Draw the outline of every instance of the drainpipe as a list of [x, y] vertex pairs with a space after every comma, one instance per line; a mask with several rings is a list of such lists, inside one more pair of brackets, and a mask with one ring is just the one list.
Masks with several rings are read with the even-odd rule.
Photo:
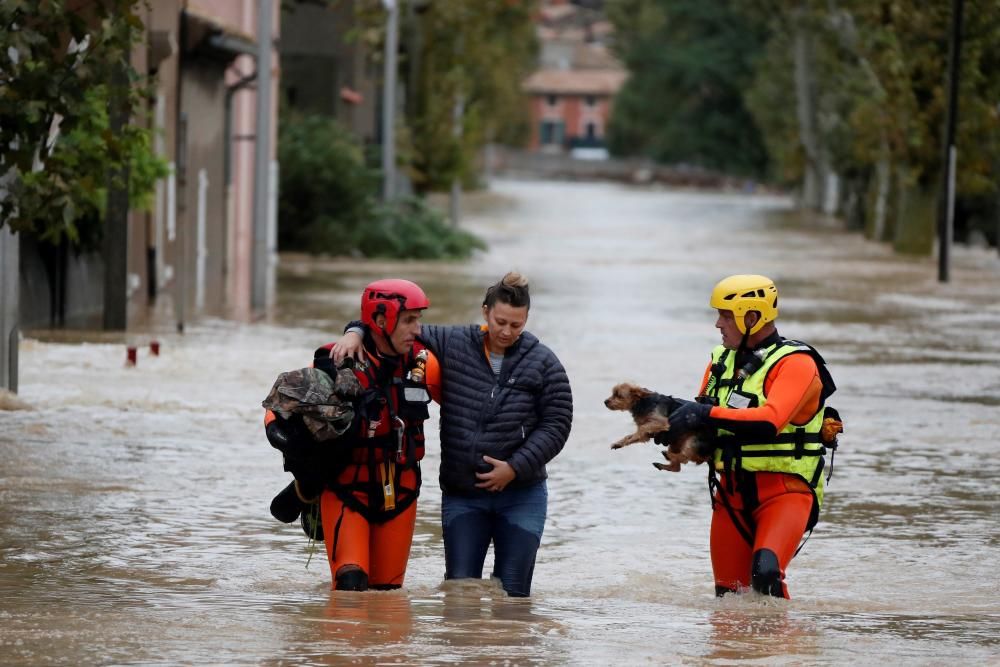
[[225, 106], [224, 127], [224, 182], [227, 188], [232, 184], [232, 127], [233, 99], [236, 93], [251, 85], [257, 79], [257, 71], [241, 78], [226, 89], [224, 102]]
[[[176, 213], [181, 212], [181, 222], [185, 221], [184, 215], [186, 190], [185, 186], [187, 165], [186, 152], [187, 117], [183, 110], [182, 100], [185, 76], [187, 41], [187, 12], [183, 8], [179, 14], [178, 42], [179, 40], [177, 88], [175, 103], [175, 167], [171, 174], [172, 182], [168, 178], [168, 227], [176, 233]], [[187, 225], [181, 235], [181, 247], [175, 260], [179, 267], [175, 272], [176, 280], [175, 287], [177, 295], [175, 303], [177, 322], [176, 327], [179, 334], [184, 332], [186, 313], [186, 274], [188, 269], [187, 254]]]
[[224, 99], [224, 127], [223, 138], [224, 146], [223, 150], [224, 158], [223, 188], [224, 198], [224, 228], [226, 232], [227, 249], [224, 255], [224, 272], [226, 276], [227, 293], [226, 302], [231, 307], [233, 302], [231, 298], [235, 290], [232, 281], [231, 251], [229, 245], [234, 237], [233, 228], [233, 220], [234, 216], [233, 207], [234, 191], [232, 171], [234, 143], [233, 138], [233, 108], [235, 95], [242, 90], [251, 86], [258, 76], [255, 70], [251, 74], [243, 76], [231, 85], [226, 87]]

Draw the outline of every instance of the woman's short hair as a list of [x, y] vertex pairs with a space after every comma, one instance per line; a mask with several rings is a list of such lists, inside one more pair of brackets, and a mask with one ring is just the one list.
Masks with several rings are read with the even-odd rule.
[[502, 279], [487, 289], [483, 303], [488, 308], [492, 308], [498, 300], [513, 307], [523, 307], [530, 308], [530, 298], [528, 281], [526, 277], [516, 272], [508, 272]]

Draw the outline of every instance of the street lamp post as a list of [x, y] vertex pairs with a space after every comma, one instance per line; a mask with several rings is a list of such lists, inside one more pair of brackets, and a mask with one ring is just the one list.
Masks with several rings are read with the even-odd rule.
[[256, 119], [254, 167], [253, 242], [252, 258], [251, 311], [260, 312], [267, 308], [269, 257], [268, 225], [271, 164], [270, 144], [272, 123], [271, 104], [272, 0], [258, 0], [257, 8], [258, 26], [257, 56]]
[[955, 132], [958, 108], [958, 86], [960, 67], [962, 21], [963, 0], [952, 0], [952, 7], [948, 69], [948, 104], [946, 113], [943, 163], [943, 184], [938, 223], [939, 241], [939, 267], [938, 276], [939, 282], [949, 282], [949, 257], [954, 225], [955, 191], [957, 152], [955, 145]]
[[395, 195], [395, 139], [394, 135], [395, 123], [395, 100], [397, 69], [398, 31], [398, 8], [396, 0], [383, 0], [383, 5], [387, 11], [384, 59], [382, 137], [383, 198], [386, 202], [391, 201]]

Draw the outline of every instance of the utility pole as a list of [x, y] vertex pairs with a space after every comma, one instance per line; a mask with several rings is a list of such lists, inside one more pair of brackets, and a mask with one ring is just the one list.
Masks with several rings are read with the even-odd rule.
[[[452, 180], [451, 186], [449, 206], [449, 214], [450, 222], [453, 227], [458, 227], [460, 223], [461, 213], [462, 177], [460, 173], [454, 176]], [[461, 144], [463, 131], [462, 127], [464, 111], [464, 96], [460, 91], [456, 98], [453, 110], [453, 122], [452, 135], [457, 143]], [[461, 152], [461, 145], [459, 149]]]
[[[11, 231], [9, 226], [5, 225], [0, 231], [0, 388], [16, 394], [18, 387], [19, 308], [19, 237]], [[7, 195], [0, 184], [0, 200]]]
[[398, 6], [396, 0], [382, 0], [387, 13], [385, 46], [384, 57], [382, 139], [383, 199], [388, 202], [395, 198], [396, 163], [395, 148], [395, 100], [397, 69], [398, 31]]
[[[462, 147], [464, 109], [465, 103], [464, 86], [465, 76], [459, 78], [459, 87], [456, 93], [453, 109], [452, 120], [452, 135], [457, 145], [460, 155], [464, 154]], [[451, 187], [449, 210], [450, 223], [454, 227], [459, 227], [461, 214], [462, 175], [461, 171], [453, 176]], [[464, 76], [465, 69], [461, 62], [464, 49], [464, 35], [460, 32], [456, 39], [455, 52], [456, 60]]]
[[952, 10], [949, 46], [948, 77], [948, 102], [946, 116], [943, 163], [943, 185], [940, 200], [938, 225], [939, 239], [939, 265], [938, 278], [939, 282], [949, 282], [949, 258], [954, 226], [955, 188], [957, 160], [957, 152], [955, 144], [955, 133], [958, 109], [958, 87], [960, 68], [963, 0], [952, 0]]
[[252, 279], [251, 292], [251, 309], [257, 313], [267, 308], [267, 278], [269, 266], [268, 238], [269, 193], [271, 121], [272, 0], [258, 0], [258, 33], [255, 152], [253, 225]]

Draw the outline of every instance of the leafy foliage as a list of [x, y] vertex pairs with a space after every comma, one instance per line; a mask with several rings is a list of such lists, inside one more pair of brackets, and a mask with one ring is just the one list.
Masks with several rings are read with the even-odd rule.
[[378, 203], [379, 174], [366, 166], [363, 149], [351, 133], [330, 117], [322, 116], [297, 116], [283, 113], [279, 133], [280, 186], [279, 209], [279, 244], [282, 248], [337, 255], [359, 254], [370, 257], [437, 259], [463, 258], [486, 246], [477, 237], [447, 225], [442, 216], [419, 199], [403, 200], [385, 206]]
[[[743, 91], [748, 87], [753, 74], [752, 63], [764, 45], [766, 34], [764, 22], [741, 11], [733, 0], [710, 2], [702, 0], [625, 0], [626, 7], [617, 7], [610, 14], [621, 34], [618, 49], [631, 75], [616, 99], [608, 135], [612, 151], [619, 154], [642, 154], [664, 163], [688, 163], [738, 174], [761, 175], [766, 169], [768, 157], [758, 130], [743, 101]], [[646, 17], [649, 23], [635, 18]]]
[[[523, 143], [530, 134], [530, 122], [521, 83], [534, 67], [537, 48], [532, 17], [538, 6], [537, 0], [450, 0], [446, 2], [417, 3], [415, 12], [407, 12], [403, 2], [400, 42], [406, 52], [400, 61], [401, 79], [409, 84], [405, 123], [411, 131], [401, 133], [411, 139], [408, 172], [420, 191], [446, 189], [455, 178], [466, 182], [472, 178], [475, 157], [486, 142]], [[385, 16], [380, 2], [358, 2], [358, 17], [362, 27], [359, 35], [369, 43], [370, 53], [381, 55]], [[458, 102], [462, 110], [457, 124], [455, 118]]]
[[[67, 239], [71, 244], [94, 248], [99, 239], [109, 175], [128, 167], [130, 174], [129, 187], [133, 205], [146, 206], [155, 180], [165, 175], [166, 165], [151, 152], [149, 131], [134, 122], [135, 112], [143, 106], [143, 94], [136, 74], [127, 61], [130, 51], [142, 36], [143, 25], [136, 11], [138, 0], [96, 0], [67, 7], [68, 2], [55, 0], [7, 0], [0, 4], [0, 43], [5, 47], [0, 54], [0, 143], [7, 196], [0, 202], [0, 226], [7, 223], [14, 231], [38, 235], [41, 240], [55, 244]], [[109, 131], [108, 105], [120, 103], [134, 121], [118, 133]]]
[[359, 250], [367, 257], [388, 257], [418, 259], [459, 259], [467, 257], [475, 250], [486, 250], [486, 244], [479, 238], [467, 231], [450, 226], [439, 212], [430, 208], [422, 198], [409, 198], [381, 205], [376, 210], [375, 218], [365, 229], [359, 241]]
[[[850, 179], [870, 180], [877, 164], [891, 165], [897, 189], [921, 191], [912, 195], [923, 201], [939, 190], [943, 164], [943, 132], [947, 100], [947, 63], [951, 3], [923, 3], [912, 0], [748, 0], [748, 7], [771, 21], [770, 39], [747, 97], [782, 181], [795, 182], [803, 177], [802, 142], [794, 104], [789, 103], [788, 83], [793, 67], [788, 37], [795, 29], [804, 30], [817, 56], [811, 82], [820, 120], [820, 139], [831, 156], [835, 171]], [[1000, 188], [1000, 132], [1000, 5], [993, 0], [965, 0], [959, 84], [957, 187], [959, 232], [964, 218], [992, 233], [996, 222], [978, 222], [994, 215]]]
[[323, 116], [297, 116], [283, 113], [280, 119], [278, 149], [280, 168], [279, 209], [279, 244], [282, 248], [315, 249], [336, 254], [346, 254], [357, 247], [359, 230], [371, 216], [375, 203], [375, 193], [379, 184], [378, 175], [366, 167], [362, 147], [350, 133], [333, 119]]

